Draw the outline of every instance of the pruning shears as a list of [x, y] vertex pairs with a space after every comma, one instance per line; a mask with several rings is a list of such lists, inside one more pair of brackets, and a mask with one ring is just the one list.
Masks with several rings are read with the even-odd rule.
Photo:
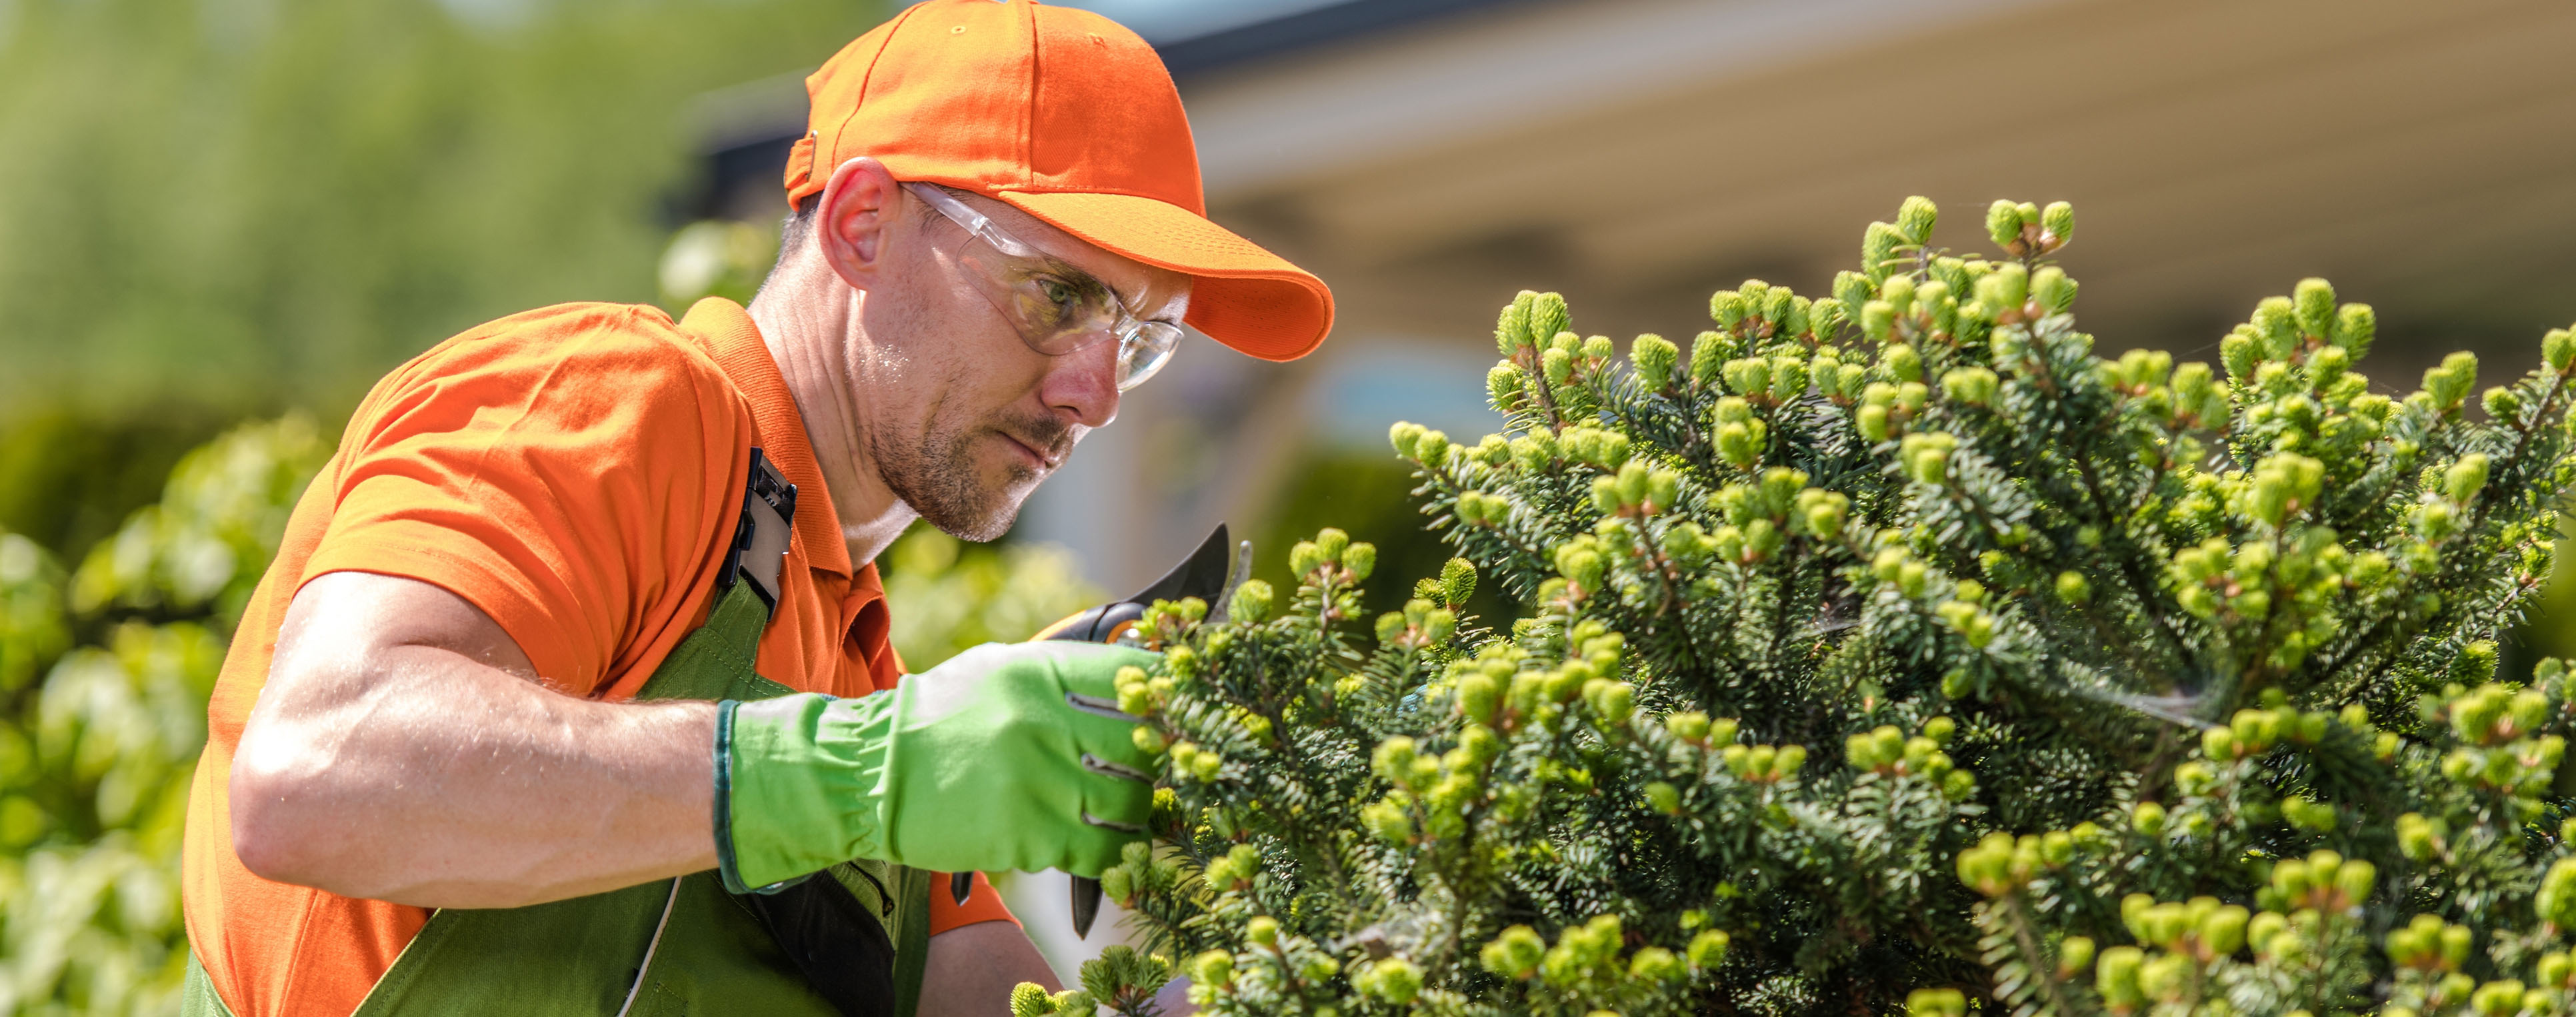
[[[1209, 604], [1208, 622], [1222, 621], [1232, 591], [1249, 576], [1251, 543], [1230, 544], [1227, 526], [1220, 523], [1194, 552], [1172, 570], [1130, 597], [1091, 607], [1046, 627], [1031, 639], [1138, 645], [1143, 641], [1134, 631], [1148, 606], [1158, 600], [1173, 601], [1196, 596]], [[1077, 937], [1086, 938], [1098, 915], [1103, 890], [1096, 879], [1077, 876], [1071, 879], [1071, 922]], [[951, 898], [963, 905], [971, 891], [973, 873], [956, 873], [950, 879]]]

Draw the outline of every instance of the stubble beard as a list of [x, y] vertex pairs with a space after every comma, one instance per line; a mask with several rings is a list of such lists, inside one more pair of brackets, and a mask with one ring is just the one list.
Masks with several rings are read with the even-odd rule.
[[870, 436], [870, 454], [886, 486], [931, 525], [958, 539], [980, 542], [998, 539], [1012, 527], [1025, 494], [1042, 477], [1039, 471], [1021, 462], [1013, 462], [1001, 482], [988, 486], [980, 478], [975, 459], [975, 442], [988, 437], [1013, 436], [1054, 458], [1069, 437], [1067, 425], [1048, 416], [1007, 425], [935, 427], [916, 443], [895, 444]]

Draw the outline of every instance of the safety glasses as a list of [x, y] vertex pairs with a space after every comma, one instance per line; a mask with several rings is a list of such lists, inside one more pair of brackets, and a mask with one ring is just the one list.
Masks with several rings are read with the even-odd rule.
[[1013, 325], [1030, 349], [1048, 356], [1065, 356], [1114, 338], [1118, 343], [1116, 385], [1120, 391], [1130, 390], [1156, 374], [1170, 358], [1183, 332], [1177, 324], [1135, 318], [1113, 289], [1095, 277], [1008, 234], [982, 214], [932, 184], [904, 182], [908, 191], [969, 233], [973, 240], [955, 252], [970, 281]]

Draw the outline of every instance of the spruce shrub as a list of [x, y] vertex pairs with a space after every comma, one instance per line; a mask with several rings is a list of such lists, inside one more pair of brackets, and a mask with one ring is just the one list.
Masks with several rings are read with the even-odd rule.
[[[2550, 331], [2536, 370], [2478, 395], [2476, 358], [2455, 353], [2402, 399], [2376, 393], [2354, 367], [2373, 341], [2374, 314], [2315, 278], [2262, 303], [2220, 343], [2218, 367], [2137, 349], [2106, 360], [2072, 315], [2078, 285], [2053, 261], [2074, 228], [2070, 207], [1996, 202], [1986, 216], [1992, 256], [1928, 247], [1935, 207], [1917, 197], [1863, 235], [1863, 264], [1815, 299], [1754, 280], [1712, 297], [1714, 326], [1688, 343], [1579, 335], [1557, 295], [1525, 292], [1501, 313], [1490, 390], [1509, 427], [1473, 442], [1397, 423], [1392, 444], [1418, 471], [1422, 509], [1461, 556], [1394, 614], [1359, 616], [1376, 551], [1329, 529], [1290, 551], [1293, 590], [1248, 582], [1224, 604], [1158, 604], [1141, 630], [1163, 663], [1123, 675], [1121, 700], [1163, 762], [1155, 832], [1101, 882], [1142, 920], [1152, 947], [1104, 958], [1064, 995], [1022, 986], [1014, 1014], [1150, 1013], [1153, 982], [1177, 969], [1201, 1010], [1224, 1014], [2042, 1014], [2559, 1013], [2575, 1009], [2576, 856], [2555, 781], [2570, 720], [2565, 666], [2543, 660], [2527, 683], [2496, 681], [2496, 633], [2515, 622], [2548, 573], [2560, 493], [2570, 481], [2569, 382], [2576, 338]], [[1499, 584], [1528, 614], [1490, 622], [1459, 613], [1475, 586]]]

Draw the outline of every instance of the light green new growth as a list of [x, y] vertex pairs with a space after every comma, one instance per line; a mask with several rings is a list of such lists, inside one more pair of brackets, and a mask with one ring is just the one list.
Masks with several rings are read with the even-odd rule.
[[[2403, 400], [2378, 394], [2355, 369], [2376, 319], [2317, 279], [2261, 304], [2220, 343], [2217, 367], [2142, 350], [2104, 359], [2073, 318], [2078, 286], [2052, 258], [2072, 237], [2073, 209], [2001, 200], [1985, 217], [1991, 255], [1926, 247], [1937, 210], [1914, 198], [1863, 234], [1864, 265], [1815, 302], [1758, 280], [1718, 294], [1691, 349], [1641, 336], [1624, 360], [1574, 333], [1561, 298], [1527, 292], [1502, 314], [1489, 388], [1510, 426], [1476, 443], [1397, 424], [1392, 443], [1419, 468], [1424, 512], [1462, 558], [1365, 633], [1352, 570], [1303, 544], [1295, 589], [1245, 588], [1221, 624], [1181, 603], [1149, 613], [1142, 634], [1166, 652], [1164, 674], [1133, 676], [1120, 703], [1150, 718], [1139, 742], [1168, 747], [1154, 833], [1103, 879], [1210, 1013], [1225, 1014], [2224, 1014], [2564, 1014], [2576, 989], [2576, 857], [2556, 783], [2570, 717], [2564, 665], [2500, 679], [2496, 641], [2548, 575], [2560, 493], [2576, 475], [2567, 421], [2576, 340], [2550, 332], [2536, 368], [2469, 403], [2481, 365], [2455, 354]], [[1093, 967], [1083, 990], [1113, 1013], [1146, 1014], [1141, 979], [1162, 969], [1131, 956]], [[1471, 586], [1498, 587], [1528, 607], [1517, 620], [1458, 616]], [[1032, 996], [1015, 1013], [1066, 1012]]]

